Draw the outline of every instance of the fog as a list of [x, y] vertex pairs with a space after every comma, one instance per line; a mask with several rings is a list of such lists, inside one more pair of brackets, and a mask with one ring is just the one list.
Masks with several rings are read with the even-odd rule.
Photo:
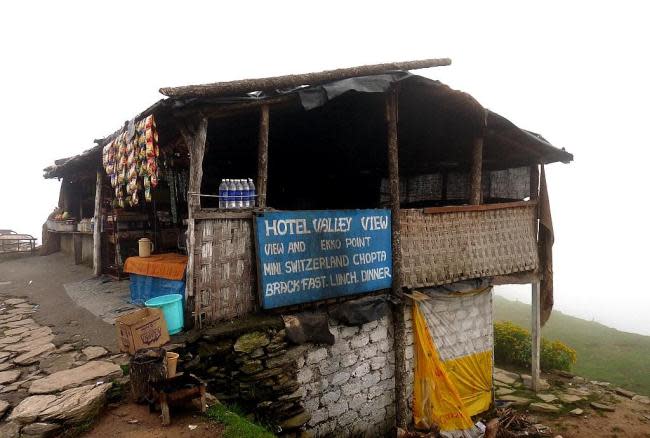
[[[544, 2], [535, 7], [519, 2], [455, 2], [451, 5], [403, 2], [328, 2], [322, 8], [302, 2], [182, 2], [182, 7], [168, 2], [35, 2], [3, 2], [0, 8], [0, 76], [3, 87], [0, 120], [2, 131], [0, 163], [0, 227], [40, 236], [41, 225], [58, 200], [59, 182], [42, 179], [42, 169], [57, 159], [79, 153], [161, 97], [158, 87], [312, 71], [365, 64], [435, 57], [451, 57], [453, 65], [417, 72], [472, 94], [485, 106], [505, 116], [523, 128], [543, 134], [550, 142], [575, 154], [575, 163], [549, 165], [547, 175], [556, 235], [554, 258], [556, 309], [620, 329], [650, 335], [650, 292], [638, 276], [645, 271], [650, 240], [646, 216], [648, 145], [646, 102], [650, 99], [647, 12], [643, 2]], [[501, 293], [524, 300], [530, 296], [530, 287], [505, 288]]]

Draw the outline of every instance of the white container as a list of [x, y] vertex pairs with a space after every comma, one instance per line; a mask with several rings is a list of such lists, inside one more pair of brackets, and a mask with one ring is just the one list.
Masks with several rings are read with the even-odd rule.
[[142, 238], [138, 240], [139, 257], [150, 257], [151, 253], [154, 249], [154, 245], [152, 241], [150, 239], [146, 238]]

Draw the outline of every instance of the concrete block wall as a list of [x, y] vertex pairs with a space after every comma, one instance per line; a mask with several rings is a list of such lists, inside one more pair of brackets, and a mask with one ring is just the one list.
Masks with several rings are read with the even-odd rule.
[[446, 296], [432, 299], [426, 306], [427, 313], [433, 313], [433, 320], [438, 322], [431, 334], [439, 353], [441, 360], [445, 361], [485, 351], [492, 351], [493, 341], [492, 308], [492, 292], [478, 294], [459, 297]]
[[356, 327], [347, 327], [330, 320], [330, 331], [335, 335], [336, 341], [332, 346], [310, 345], [304, 355], [298, 359], [297, 380], [306, 391], [301, 404], [312, 416], [306, 427], [315, 437], [346, 437], [353, 436], [382, 437], [393, 427], [395, 420], [395, 359], [393, 347], [393, 324], [390, 315], [378, 320]]

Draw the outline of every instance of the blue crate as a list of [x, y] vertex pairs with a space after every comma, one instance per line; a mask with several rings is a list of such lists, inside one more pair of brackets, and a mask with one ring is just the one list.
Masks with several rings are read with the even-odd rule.
[[131, 303], [144, 306], [144, 302], [150, 299], [164, 295], [177, 294], [184, 296], [185, 284], [184, 280], [171, 280], [160, 278], [134, 274], [130, 274], [130, 281]]

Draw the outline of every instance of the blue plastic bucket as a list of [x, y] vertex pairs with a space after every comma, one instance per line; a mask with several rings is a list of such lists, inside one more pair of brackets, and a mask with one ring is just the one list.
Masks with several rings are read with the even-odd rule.
[[159, 308], [162, 310], [168, 329], [169, 334], [175, 334], [181, 332], [184, 326], [183, 305], [183, 296], [179, 294], [169, 294], [151, 298], [145, 302], [145, 307], [155, 308]]

